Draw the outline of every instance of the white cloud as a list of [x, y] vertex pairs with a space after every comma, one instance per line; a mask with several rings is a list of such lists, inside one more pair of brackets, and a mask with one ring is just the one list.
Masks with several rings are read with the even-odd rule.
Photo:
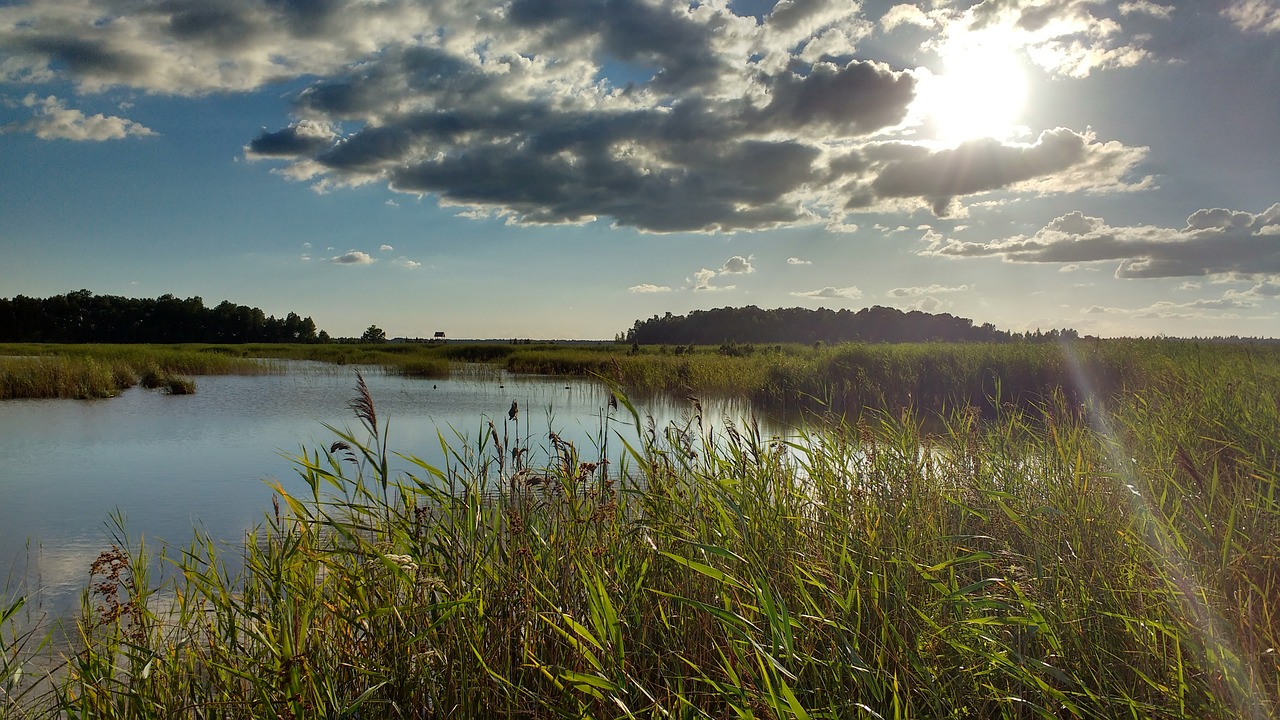
[[398, 258], [395, 262], [395, 264], [403, 268], [412, 269], [420, 268], [422, 266], [420, 262], [415, 261], [405, 258]]
[[756, 272], [750, 261], [750, 257], [746, 258], [739, 256], [733, 256], [726, 261], [717, 274], [747, 274]]
[[366, 265], [374, 263], [375, 259], [365, 252], [352, 250], [340, 255], [330, 258], [329, 262], [334, 264], [345, 265]]
[[379, 251], [386, 252], [394, 250], [394, 247], [388, 244], [383, 244], [379, 246]]
[[16, 123], [0, 127], [0, 134], [7, 132], [30, 132], [43, 140], [101, 141], [123, 139], [127, 137], [143, 137], [157, 135], [154, 131], [134, 121], [114, 116], [106, 116], [100, 113], [88, 116], [78, 109], [67, 108], [65, 102], [54, 96], [39, 98], [34, 94], [29, 94], [22, 100], [22, 105], [33, 109], [34, 117], [25, 123]]
[[736, 286], [732, 285], [726, 286], [717, 286], [712, 284], [712, 280], [716, 277], [718, 271], [703, 268], [694, 273], [691, 283], [691, 289], [700, 292], [709, 292], [733, 290]]
[[1163, 19], [1169, 19], [1173, 13], [1174, 7], [1158, 4], [1149, 0], [1135, 0], [1128, 2], [1121, 2], [1118, 8], [1122, 15], [1139, 14], [1144, 14]]
[[930, 296], [922, 297], [911, 308], [928, 313], [936, 313], [944, 306], [943, 302], [937, 298]]
[[900, 4], [892, 7], [881, 17], [879, 22], [884, 31], [889, 32], [900, 25], [907, 24], [927, 28], [932, 27], [934, 23], [917, 5], [907, 4]]
[[812, 261], [806, 260], [801, 259], [797, 257], [789, 257], [786, 261], [788, 265], [812, 265]]
[[1280, 5], [1272, 0], [1237, 0], [1222, 11], [1222, 15], [1228, 18], [1242, 31], [1257, 31], [1269, 34], [1280, 31]]
[[[1120, 20], [1094, 11], [1103, 4], [1092, 0], [1055, 2], [1040, 0], [1002, 0], [977, 3], [964, 12], [957, 25], [968, 31], [989, 31], [1021, 46], [1031, 61], [1050, 73], [1070, 77], [1085, 77], [1098, 70], [1130, 67], [1152, 59], [1152, 54], [1143, 46], [1149, 37], [1125, 32], [1122, 23], [1135, 14], [1165, 16], [1161, 6], [1143, 0], [1122, 3]], [[958, 32], [953, 26], [949, 31]]]
[[671, 292], [672, 288], [665, 286], [660, 286], [653, 284], [645, 283], [629, 287], [628, 291], [632, 293], [642, 294], [657, 293]]
[[950, 286], [945, 286], [935, 284], [925, 287], [903, 287], [891, 289], [886, 293], [888, 297], [898, 298], [911, 297], [917, 297], [942, 293], [965, 292], [971, 290], [970, 285]]
[[860, 289], [855, 286], [840, 288], [829, 286], [816, 290], [791, 292], [790, 294], [797, 297], [813, 298], [818, 299], [841, 299], [848, 300], [861, 298], [863, 293]]
[[936, 236], [921, 254], [951, 257], [1000, 257], [1009, 262], [1032, 263], [1084, 263], [1117, 262], [1116, 277], [1123, 278], [1187, 277], [1232, 273], [1243, 276], [1280, 275], [1280, 236], [1265, 232], [1266, 228], [1280, 220], [1280, 202], [1261, 213], [1253, 214], [1217, 209], [1198, 210], [1188, 218], [1187, 226], [1181, 229], [1151, 226], [1109, 227], [1101, 218], [1088, 218], [1079, 213], [1071, 213], [1056, 219], [1031, 236], [1021, 235], [988, 242], [963, 242]]

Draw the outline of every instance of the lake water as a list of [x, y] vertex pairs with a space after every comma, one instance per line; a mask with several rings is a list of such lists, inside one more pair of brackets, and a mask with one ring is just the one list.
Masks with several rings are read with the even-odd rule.
[[[355, 396], [355, 368], [309, 363], [288, 363], [283, 374], [197, 377], [198, 393], [188, 396], [169, 396], [136, 387], [108, 401], [22, 400], [0, 402], [0, 563], [0, 590], [28, 592], [50, 615], [63, 616], [75, 608], [96, 556], [111, 545], [110, 514], [122, 513], [131, 540], [180, 546], [189, 542], [197, 525], [230, 544], [238, 543], [270, 510], [272, 493], [265, 480], [279, 480], [290, 491], [306, 490], [286, 455], [328, 445], [335, 438], [323, 425], [360, 429], [347, 403]], [[489, 421], [525, 439], [537, 457], [550, 429], [576, 444], [585, 460], [593, 460], [608, 409], [609, 390], [598, 382], [479, 371], [448, 379], [409, 379], [366, 368], [364, 372], [381, 423], [390, 423], [390, 449], [442, 466], [444, 461], [437, 432], [459, 448], [459, 433], [474, 445]], [[660, 425], [687, 418], [692, 406], [686, 399], [656, 398], [636, 405]], [[702, 398], [704, 420], [719, 425], [726, 416], [740, 422], [752, 417], [744, 400]], [[610, 427], [632, 441], [637, 436], [626, 410], [613, 413]], [[505, 423], [512, 399], [520, 403], [519, 423]], [[608, 447], [615, 459], [621, 448], [614, 435]]]

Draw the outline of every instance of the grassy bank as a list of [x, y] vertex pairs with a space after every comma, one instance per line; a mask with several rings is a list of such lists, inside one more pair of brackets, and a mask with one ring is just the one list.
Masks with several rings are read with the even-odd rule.
[[[821, 411], [854, 417], [865, 409], [908, 410], [928, 415], [977, 406], [987, 418], [994, 417], [998, 405], [1009, 402], [1026, 410], [1044, 403], [1055, 391], [1064, 393], [1068, 405], [1080, 406], [1090, 389], [1105, 397], [1139, 391], [1183, 368], [1226, 376], [1257, 375], [1280, 379], [1280, 347], [1155, 339], [1080, 341], [1071, 345], [1015, 343], [844, 344], [832, 346], [758, 345], [628, 347], [619, 345], [399, 344], [279, 344], [143, 346], [80, 346], [34, 345], [0, 346], [0, 356], [53, 354], [82, 361], [83, 383], [64, 380], [65, 372], [34, 388], [53, 387], [56, 398], [114, 395], [112, 378], [140, 377], [151, 366], [178, 375], [265, 371], [257, 359], [311, 360], [339, 365], [367, 365], [410, 376], [441, 378], [458, 371], [466, 363], [484, 363], [516, 373], [555, 374], [606, 378], [632, 393], [732, 393], [775, 411]], [[6, 387], [17, 387], [12, 363], [0, 363], [0, 398]], [[81, 387], [106, 389], [82, 392]]]
[[63, 398], [86, 399], [114, 397], [124, 390], [139, 384], [173, 394], [189, 394], [196, 389], [188, 375], [254, 374], [272, 371], [271, 366], [253, 359], [181, 346], [127, 345], [96, 345], [10, 344], [0, 346], [0, 399], [37, 398]]
[[[710, 438], [699, 427], [650, 429], [624, 405], [615, 426], [629, 445], [609, 458], [561, 443], [550, 461], [513, 463], [500, 428], [451, 451], [448, 466], [388, 476], [389, 441], [366, 391], [352, 403], [365, 429], [296, 458], [311, 494], [281, 497], [247, 547], [244, 574], [229, 575], [211, 538], [167, 554], [181, 571], [172, 585], [152, 583], [148, 550], [123, 538], [99, 559], [80, 625], [82, 640], [50, 693], [19, 681], [6, 689], [18, 697], [0, 710], [11, 717], [249, 717], [1268, 718], [1280, 711], [1280, 399], [1273, 376], [1246, 373], [1176, 363], [1134, 392], [1084, 397], [1085, 411], [1059, 394], [1030, 408], [998, 403], [994, 422], [979, 422], [976, 407], [950, 413], [942, 434], [924, 435], [921, 416], [894, 411], [822, 427], [787, 445], [743, 427]], [[5, 635], [6, 678], [21, 662], [20, 647]]]

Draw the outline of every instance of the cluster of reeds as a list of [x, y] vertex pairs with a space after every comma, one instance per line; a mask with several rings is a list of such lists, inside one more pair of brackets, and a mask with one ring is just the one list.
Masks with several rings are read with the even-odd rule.
[[[1280, 711], [1280, 408], [1273, 371], [1246, 365], [1221, 369], [1177, 368], [1136, 394], [1088, 395], [1077, 401], [1053, 392], [1032, 407], [997, 403], [990, 419], [975, 405], [945, 415], [941, 433], [924, 433], [924, 418], [908, 410], [815, 426], [799, 438], [767, 438], [750, 425], [707, 431], [695, 404], [686, 424], [655, 428], [627, 404], [603, 421], [616, 453], [591, 456], [551, 435], [541, 464], [530, 461], [531, 437], [513, 443], [499, 428], [446, 448], [448, 462], [438, 469], [407, 455], [411, 473], [393, 473], [388, 438], [364, 384], [352, 405], [362, 425], [296, 458], [309, 491], [298, 496], [277, 485], [278, 503], [232, 564], [210, 537], [169, 555], [177, 579], [159, 584], [147, 576], [153, 558], [122, 536], [100, 559], [79, 623], [82, 639], [51, 691], [0, 711], [15, 717], [327, 717], [1268, 718]], [[1075, 356], [1068, 361], [1086, 385], [1088, 369]]]
[[86, 399], [112, 397], [138, 384], [172, 394], [190, 394], [196, 390], [190, 375], [255, 374], [274, 371], [273, 366], [260, 360], [182, 347], [126, 345], [50, 345], [27, 344], [0, 346], [0, 399], [33, 398], [67, 398]]
[[63, 398], [86, 399], [112, 397], [137, 383], [137, 377], [129, 366], [123, 363], [86, 358], [51, 357], [0, 357], [0, 399], [39, 398]]
[[142, 387], [149, 389], [155, 389], [170, 395], [185, 395], [194, 394], [196, 390], [196, 384], [192, 379], [173, 374], [161, 368], [153, 366], [143, 371], [139, 380]]

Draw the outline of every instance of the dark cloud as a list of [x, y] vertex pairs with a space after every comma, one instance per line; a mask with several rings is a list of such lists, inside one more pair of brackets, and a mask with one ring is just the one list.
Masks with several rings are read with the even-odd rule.
[[0, 21], [0, 79], [23, 81], [60, 78], [72, 81], [82, 90], [96, 91], [115, 86], [130, 86], [153, 92], [191, 95], [230, 90], [252, 90], [268, 83], [310, 75], [323, 76], [385, 48], [407, 44], [438, 27], [431, 20], [437, 9], [416, 0], [384, 0], [372, 3], [353, 0], [175, 0], [50, 0], [16, 7]]
[[545, 30], [544, 41], [551, 47], [581, 41], [585, 38], [597, 38], [600, 53], [624, 62], [653, 67], [656, 71], [651, 81], [652, 87], [666, 91], [693, 88], [714, 82], [725, 60], [713, 52], [707, 43], [706, 28], [678, 5], [661, 5], [632, 0], [513, 0], [507, 16], [517, 25]]
[[[1156, 278], [1234, 274], [1247, 277], [1262, 276], [1280, 276], [1280, 202], [1258, 215], [1218, 209], [1200, 210], [1188, 218], [1187, 228], [1179, 229], [1147, 226], [1109, 227], [1100, 218], [1088, 218], [1078, 213], [1060, 217], [1032, 236], [1021, 235], [987, 243], [963, 242], [935, 239], [925, 254], [956, 257], [1000, 257], [1010, 262], [1043, 263], [1069, 263], [1119, 261], [1115, 276], [1122, 278]], [[1257, 287], [1272, 287], [1264, 283]]]
[[[49, 0], [20, 7], [0, 22], [0, 79], [62, 78], [92, 92], [121, 84], [156, 93], [195, 94], [258, 89], [271, 82], [313, 78], [296, 96], [290, 126], [265, 130], [246, 144], [246, 156], [289, 162], [283, 174], [331, 188], [380, 181], [401, 192], [434, 194], [444, 204], [473, 206], [528, 223], [606, 221], [653, 232], [759, 230], [786, 224], [823, 222], [845, 228], [848, 209], [893, 210], [924, 200], [942, 215], [967, 196], [1003, 188], [1038, 193], [1131, 189], [1124, 179], [1144, 152], [1061, 128], [1044, 133], [1033, 146], [975, 142], [948, 149], [912, 144], [901, 132], [916, 93], [916, 73], [866, 59], [855, 44], [875, 29], [858, 4], [840, 0], [784, 0], [760, 16], [737, 16], [729, 5], [637, 0], [449, 0]], [[972, 9], [993, 23], [1011, 23], [1057, 4], [989, 0]], [[937, 8], [929, 14], [943, 32], [967, 17], [960, 9]], [[1088, 15], [1088, 3], [1074, 2], [1071, 13]]]
[[263, 132], [246, 146], [246, 153], [252, 156], [273, 157], [289, 157], [319, 153], [331, 147], [337, 138], [329, 128], [319, 124], [310, 122], [302, 122], [275, 132]]
[[229, 0], [213, 3], [202, 0], [175, 0], [161, 4], [162, 9], [169, 12], [168, 23], [173, 37], [177, 40], [205, 43], [222, 50], [236, 50], [250, 47], [256, 43], [260, 36], [260, 24], [253, 21], [251, 9], [244, 4]]
[[772, 86], [772, 100], [762, 113], [765, 122], [772, 127], [787, 128], [809, 125], [820, 126], [843, 135], [864, 135], [901, 122], [915, 94], [913, 78], [908, 74], [891, 70], [888, 66], [874, 62], [854, 61], [841, 68], [826, 62], [816, 63], [804, 77], [789, 72], [778, 78]]
[[1086, 137], [1064, 128], [1043, 132], [1033, 146], [1008, 146], [991, 139], [968, 141], [955, 148], [924, 154], [914, 148], [909, 152], [914, 156], [891, 162], [880, 171], [871, 186], [879, 197], [922, 197], [930, 199], [936, 214], [944, 214], [953, 197], [999, 189], [1019, 182], [1060, 172], [1086, 160], [1087, 142]]
[[102, 39], [35, 33], [21, 35], [12, 39], [11, 52], [29, 54], [45, 58], [48, 64], [62, 67], [73, 76], [105, 80], [111, 83], [120, 79], [142, 77], [151, 64], [142, 56]]

